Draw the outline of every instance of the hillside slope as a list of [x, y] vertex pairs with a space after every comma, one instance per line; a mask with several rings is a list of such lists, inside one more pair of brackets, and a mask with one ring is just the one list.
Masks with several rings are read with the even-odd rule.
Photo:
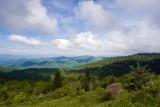
[[130, 71], [130, 67], [131, 65], [136, 66], [138, 61], [142, 67], [143, 66], [148, 65], [148, 68], [151, 69], [151, 72], [155, 72], [156, 74], [160, 74], [160, 54], [158, 53], [140, 53], [142, 54], [137, 54], [128, 56], [118, 57], [111, 57], [107, 59], [102, 60], [97, 62], [86, 64], [82, 66], [73, 68], [73, 69], [68, 72], [86, 72], [84, 71], [89, 70], [94, 74], [100, 76], [104, 76], [111, 75], [120, 76], [126, 73], [129, 73]]
[[[137, 54], [128, 56], [118, 57], [113, 57], [103, 60], [96, 62], [83, 65], [83, 66], [71, 68], [60, 68], [62, 76], [73, 73], [82, 73], [88, 70], [94, 75], [102, 77], [110, 75], [120, 76], [124, 74], [128, 73], [131, 71], [129, 66], [134, 65], [132, 66], [136, 66], [138, 61], [142, 67], [143, 66], [148, 65], [148, 68], [152, 70], [149, 72], [153, 72], [157, 74], [160, 74], [160, 54], [151, 53], [153, 54], [151, 54]], [[31, 69], [17, 70], [13, 70], [12, 72], [4, 73], [0, 72], [0, 76], [6, 76], [22, 78], [28, 79], [43, 80], [48, 80], [52, 79], [54, 74], [56, 70], [55, 68], [29, 68]]]

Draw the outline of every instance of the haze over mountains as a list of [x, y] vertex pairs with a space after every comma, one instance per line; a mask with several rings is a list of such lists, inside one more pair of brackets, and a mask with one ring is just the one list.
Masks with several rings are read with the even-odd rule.
[[0, 0], [0, 107], [160, 107], [160, 0]]
[[32, 57], [28, 56], [20, 55], [22, 56], [14, 55], [0, 55], [0, 66], [6, 67], [23, 68], [59, 68], [70, 67], [74, 67], [83, 65], [87, 63], [98, 61], [106, 58], [107, 57], [102, 57], [86, 56], [69, 57], [64, 56], [58, 57], [39, 58], [33, 58], [33, 55]]
[[[15, 68], [1, 67], [0, 68], [0, 76], [5, 76], [21, 78], [39, 80], [45, 80], [47, 81], [52, 79], [56, 71], [56, 68], [59, 67], [63, 76], [74, 73], [83, 73], [88, 70], [93, 74], [100, 77], [103, 77], [111, 75], [117, 76], [121, 76], [130, 72], [130, 67], [131, 65], [136, 66], [138, 61], [138, 63], [143, 66], [148, 65], [147, 69], [148, 68], [152, 70], [149, 72], [153, 72], [156, 74], [160, 74], [160, 54], [158, 53], [141, 53], [143, 54], [138, 54], [126, 56], [112, 57], [108, 58], [102, 57], [84, 56], [74, 57], [59, 57], [51, 58], [37, 59], [31, 60], [33, 59], [23, 60], [17, 60], [17, 62], [13, 67]], [[30, 68], [28, 69], [16, 69], [18, 68]], [[47, 67], [45, 69], [45, 66], [49, 66]], [[88, 63], [88, 62], [92, 62], [93, 63]], [[72, 67], [73, 68], [68, 68], [68, 67]], [[63, 67], [67, 67], [67, 68], [63, 68]], [[12, 65], [7, 65], [10, 66]], [[79, 67], [74, 67], [77, 66]]]

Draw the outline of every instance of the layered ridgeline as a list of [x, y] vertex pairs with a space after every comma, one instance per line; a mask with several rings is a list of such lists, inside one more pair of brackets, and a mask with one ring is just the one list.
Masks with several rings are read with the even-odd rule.
[[160, 53], [140, 53], [138, 54], [128, 56], [116, 57], [111, 57], [100, 61], [87, 64], [86, 64], [82, 66], [73, 68], [70, 72], [85, 72], [87, 70], [91, 71], [92, 73], [98, 76], [107, 76], [109, 75], [120, 76], [122, 75], [130, 72], [130, 67], [131, 65], [136, 66], [138, 62], [141, 66], [143, 66], [147, 65], [149, 67], [146, 67], [152, 70], [149, 72], [154, 72], [156, 74], [160, 74]]
[[[79, 67], [69, 68], [61, 68], [62, 76], [64, 76], [71, 73], [83, 73], [87, 70], [88, 70], [93, 74], [97, 76], [103, 77], [109, 75], [120, 76], [124, 74], [128, 73], [131, 71], [129, 66], [134, 65], [132, 66], [136, 66], [137, 64], [137, 62], [139, 62], [141, 66], [148, 65], [148, 68], [152, 70], [149, 72], [153, 72], [157, 74], [160, 74], [160, 54], [156, 53], [149, 53], [151, 54], [146, 53], [144, 54], [137, 54], [128, 56], [118, 57], [111, 57], [97, 62], [85, 64], [85, 65]], [[48, 80], [52, 79], [54, 74], [55, 74], [56, 69], [54, 68], [32, 68], [28, 69], [20, 70], [15, 70], [6, 73], [0, 72], [0, 76], [6, 76], [22, 78], [28, 79], [43, 80]]]
[[11, 56], [9, 57], [8, 55], [8, 58], [0, 57], [0, 66], [3, 67], [7, 67], [22, 68], [22, 69], [27, 68], [59, 68], [70, 67], [74, 67], [83, 65], [87, 63], [98, 61], [106, 58], [107, 57], [102, 57], [86, 56], [70, 57], [61, 57], [45, 58], [38, 58], [32, 59], [34, 58], [25, 59], [28, 57], [22, 57], [22, 59], [19, 59], [15, 57]]

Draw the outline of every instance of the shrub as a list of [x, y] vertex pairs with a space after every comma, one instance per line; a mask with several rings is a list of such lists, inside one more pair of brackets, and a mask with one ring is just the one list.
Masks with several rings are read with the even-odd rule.
[[3, 103], [6, 105], [9, 105], [13, 103], [13, 101], [11, 100], [7, 100]]
[[110, 85], [106, 88], [106, 90], [105, 94], [103, 98], [105, 100], [111, 100], [119, 97], [119, 95], [122, 91], [122, 88], [120, 83], [115, 83]]
[[48, 95], [48, 97], [53, 97], [54, 92], [50, 92], [46, 95]]
[[13, 98], [18, 94], [14, 91], [10, 92], [12, 91], [10, 91], [7, 93], [8, 97], [8, 98], [6, 99], [13, 100]]
[[140, 63], [137, 63], [137, 67], [130, 66], [131, 70], [131, 74], [127, 75], [125, 76], [127, 77], [123, 76], [125, 77], [125, 81], [124, 86], [128, 91], [139, 90], [140, 90], [142, 86], [146, 84], [146, 83], [156, 77], [155, 76], [155, 75], [148, 72], [151, 70], [146, 68], [147, 66], [142, 67], [138, 64]]
[[55, 90], [53, 94], [53, 98], [57, 98], [55, 99], [63, 97], [72, 93], [73, 91], [69, 85], [66, 85], [62, 87]]
[[46, 82], [40, 81], [37, 83], [37, 85], [34, 90], [34, 94], [36, 95], [43, 94], [41, 93], [45, 94], [50, 91], [50, 90], [52, 86], [51, 84]]
[[80, 96], [85, 94], [85, 90], [83, 89], [81, 89], [78, 93], [79, 97]]
[[24, 93], [20, 93], [20, 94], [15, 96], [13, 100], [13, 103], [24, 103], [22, 102], [26, 101], [26, 99], [27, 99], [25, 94]]

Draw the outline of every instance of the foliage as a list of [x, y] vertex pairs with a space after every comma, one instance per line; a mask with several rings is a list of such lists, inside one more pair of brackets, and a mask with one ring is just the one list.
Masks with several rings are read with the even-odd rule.
[[14, 68], [4, 67], [0, 67], [0, 72], [12, 72], [14, 70], [20, 70], [18, 68]]
[[55, 74], [56, 70], [55, 68], [32, 68], [28, 69], [16, 70], [13, 68], [14, 70], [11, 71], [13, 72], [1, 72], [0, 70], [0, 76], [5, 77], [12, 77], [25, 79], [40, 80], [48, 81], [52, 79], [52, 75]]
[[[44, 107], [48, 106], [61, 107], [83, 107], [81, 106], [88, 107], [146, 107], [160, 107], [160, 77], [153, 73], [147, 71], [150, 66], [143, 66], [145, 65], [140, 66], [141, 63], [136, 66], [136, 63], [130, 67], [131, 71], [124, 73], [119, 71], [116, 67], [121, 65], [114, 65], [110, 64], [108, 69], [111, 68], [111, 71], [115, 67], [116, 72], [112, 73], [105, 68], [106, 72], [110, 72], [111, 75], [104, 76], [100, 76], [102, 67], [94, 69], [100, 73], [98, 75], [94, 75], [92, 70], [88, 67], [88, 72], [85, 68], [83, 72], [75, 72], [73, 73], [66, 70], [72, 70], [65, 68], [57, 70], [55, 77], [52, 81], [38, 81], [26, 79], [18, 78], [4, 77], [0, 77], [0, 106], [15, 107]], [[153, 56], [147, 55], [141, 54], [139, 55], [134, 55], [134, 57], [137, 56], [137, 60], [141, 60], [148, 61], [158, 57], [158, 55]], [[33, 68], [28, 70], [34, 70], [30, 72], [24, 70], [27, 76], [31, 75], [32, 76], [31, 72], [35, 72], [34, 75], [39, 71], [41, 73], [46, 71], [54, 74], [56, 70], [50, 72], [51, 69], [37, 69], [36, 73]], [[86, 82], [90, 82], [92, 79], [92, 91], [85, 90], [86, 86], [89, 88], [89, 84]], [[59, 84], [59, 83], [62, 85], [57, 85], [58, 87], [52, 91], [53, 87], [53, 80], [57, 82], [54, 83]], [[127, 62], [124, 63], [128, 66], [121, 66], [122, 70], [129, 69]], [[118, 72], [120, 72], [118, 77], [113, 74]], [[66, 75], [61, 76], [60, 71], [65, 73]], [[122, 62], [116, 62], [116, 64], [122, 64]], [[155, 70], [155, 71], [159, 69], [158, 66]], [[127, 57], [133, 58], [133, 56], [129, 56]], [[21, 69], [16, 74], [20, 73]], [[148, 59], [145, 59], [146, 57], [146, 55]], [[145, 56], [141, 58], [143, 55]]]
[[100, 85], [101, 87], [105, 88], [109, 85], [111, 84], [120, 82], [119, 78], [116, 77], [112, 75], [110, 75], [106, 77], [101, 80]]
[[23, 93], [19, 93], [21, 94], [16, 95], [13, 100], [14, 103], [21, 103], [25, 101], [27, 99], [25, 94]]
[[71, 70], [67, 70], [67, 72], [75, 73], [76, 72], [86, 72], [84, 71], [89, 70], [92, 74], [97, 75], [101, 77], [104, 77], [110, 75], [118, 76], [122, 76], [122, 75], [130, 72], [130, 70], [129, 66], [132, 65], [134, 66], [132, 67], [136, 67], [137, 62], [141, 65], [143, 66], [148, 65], [148, 67], [146, 67], [151, 69], [150, 73], [151, 72], [153, 72], [157, 74], [160, 74], [160, 54], [158, 53], [143, 53], [141, 54], [137, 54], [128, 56], [118, 57], [111, 57], [97, 62], [86, 64], [82, 66], [70, 69]]
[[57, 89], [58, 88], [62, 87], [62, 82], [60, 73], [59, 69], [56, 69], [56, 72], [55, 77], [53, 83], [53, 90]]
[[91, 72], [87, 70], [86, 73], [85, 77], [86, 75], [85, 85], [85, 90], [88, 91], [92, 91], [92, 83], [93, 79], [90, 73]]
[[122, 92], [122, 88], [120, 83], [115, 83], [110, 85], [106, 88], [106, 90], [105, 94], [103, 98], [103, 99], [108, 101], [111, 100], [118, 98], [120, 93]]
[[137, 67], [136, 68], [132, 66], [130, 66], [131, 70], [131, 75], [127, 77], [126, 81], [127, 81], [124, 85], [124, 87], [130, 91], [131, 90], [136, 90], [141, 89], [142, 85], [145, 85], [146, 83], [147, 82], [154, 77], [150, 76], [149, 70], [145, 68], [148, 66], [141, 67], [139, 63], [137, 63]]
[[158, 78], [154, 80], [147, 83], [147, 86], [143, 86], [141, 90], [134, 91], [129, 93], [121, 93], [123, 94], [119, 97], [120, 98], [114, 101], [108, 102], [107, 103], [106, 105], [112, 107], [124, 107], [125, 104], [125, 107], [138, 107], [136, 106], [145, 107], [159, 107], [160, 105], [160, 86], [158, 84], [160, 83], [160, 79]]
[[52, 89], [52, 84], [50, 82], [46, 82], [41, 81], [37, 82], [37, 86], [35, 87], [34, 88], [34, 94], [38, 95], [43, 93], [44, 94], [45, 94], [50, 91], [51, 87]]
[[77, 81], [78, 78], [77, 75], [73, 74], [69, 74], [71, 75], [67, 75], [64, 80], [63, 84], [71, 84]]
[[[63, 77], [70, 74], [75, 73], [83, 73], [88, 70], [89, 70], [92, 75], [95, 75], [101, 77], [105, 77], [109, 75], [111, 75], [119, 77], [127, 73], [130, 73], [130, 69], [129, 66], [132, 65], [134, 66], [132, 67], [136, 67], [137, 62], [141, 65], [143, 66], [148, 65], [147, 68], [149, 68], [152, 70], [149, 72], [153, 72], [156, 74], [160, 74], [160, 54], [156, 53], [144, 53], [142, 54], [137, 54], [128, 56], [118, 57], [112, 57], [96, 62], [83, 65], [83, 66], [71, 68], [61, 68], [61, 74]], [[14, 77], [18, 78], [29, 79], [38, 80], [42, 80], [49, 81], [53, 79], [53, 75], [55, 74], [56, 70], [55, 68], [31, 68], [29, 69], [18, 70], [14, 70], [11, 72], [5, 72], [5, 73], [0, 71], [0, 76]], [[65, 57], [60, 58], [64, 60]]]

